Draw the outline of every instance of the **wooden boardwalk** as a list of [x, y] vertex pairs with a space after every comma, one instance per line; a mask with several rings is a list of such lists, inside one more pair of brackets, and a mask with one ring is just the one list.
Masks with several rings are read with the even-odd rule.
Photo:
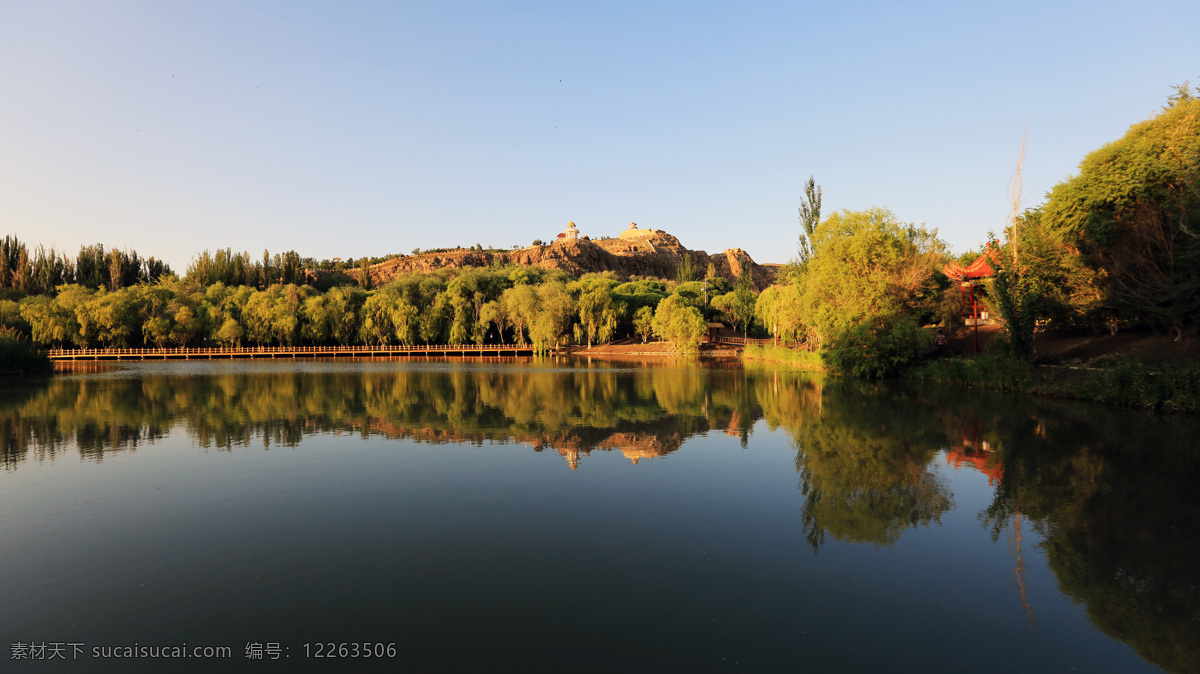
[[[737, 337], [717, 336], [712, 341], [712, 343], [724, 344], [742, 346], [761, 346], [776, 345], [775, 339], [770, 338], [764, 339]], [[780, 342], [779, 345], [788, 346], [794, 346], [794, 343]]]
[[114, 349], [53, 349], [48, 351], [49, 359], [57, 361], [146, 360], [235, 359], [289, 358], [400, 357], [420, 356], [499, 357], [529, 356], [534, 355], [533, 346], [507, 345], [425, 345], [421, 346], [327, 346], [305, 347], [231, 347], [142, 349], [138, 348]]

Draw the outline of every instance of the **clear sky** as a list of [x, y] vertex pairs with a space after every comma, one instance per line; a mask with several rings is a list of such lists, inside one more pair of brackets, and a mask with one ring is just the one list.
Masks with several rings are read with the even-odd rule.
[[81, 244], [98, 242], [165, 259], [181, 274], [194, 253], [216, 248], [345, 258], [478, 243], [503, 247], [551, 238], [573, 220], [584, 234], [614, 236], [629, 223], [667, 230], [689, 247], [713, 253], [740, 245], [758, 262], [784, 262], [795, 254], [798, 205], [809, 174], [824, 188], [824, 211], [886, 206], [901, 219], [934, 227], [959, 252], [981, 244], [988, 230], [1002, 230], [1008, 210], [1006, 192], [1026, 127], [1025, 204], [1037, 205], [1054, 184], [1074, 173], [1081, 158], [1160, 109], [1175, 83], [1200, 81], [1200, 2], [677, 2], [136, 2], [0, 0], [0, 232], [76, 254]]

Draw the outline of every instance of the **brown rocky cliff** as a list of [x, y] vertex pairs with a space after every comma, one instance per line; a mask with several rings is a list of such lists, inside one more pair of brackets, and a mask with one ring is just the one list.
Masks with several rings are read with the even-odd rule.
[[721, 254], [710, 256], [705, 251], [689, 251], [673, 235], [657, 230], [643, 230], [644, 234], [631, 238], [565, 241], [561, 240], [549, 245], [535, 246], [519, 250], [498, 252], [465, 250], [407, 256], [385, 261], [370, 268], [372, 283], [379, 285], [408, 272], [432, 272], [439, 269], [455, 269], [469, 267], [486, 267], [495, 264], [511, 264], [535, 266], [544, 269], [558, 269], [575, 276], [593, 272], [613, 271], [621, 280], [636, 276], [673, 279], [684, 255], [691, 255], [697, 274], [703, 276], [711, 261], [717, 275], [733, 281], [743, 273], [741, 260], [747, 261], [755, 290], [761, 290], [774, 282], [775, 270], [755, 263], [741, 248], [727, 249]]

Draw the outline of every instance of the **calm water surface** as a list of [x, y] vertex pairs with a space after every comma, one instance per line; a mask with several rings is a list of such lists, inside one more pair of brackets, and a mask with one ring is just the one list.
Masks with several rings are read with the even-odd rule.
[[[1192, 418], [1128, 414], [1101, 407], [1026, 399], [927, 385], [839, 382], [769, 369], [691, 365], [590, 366], [576, 362], [339, 362], [144, 364], [67, 374], [40, 381], [2, 381], [0, 405], [0, 635], [9, 650], [0, 669], [20, 671], [327, 671], [376, 668], [409, 671], [1198, 671], [1200, 667], [1200, 502], [1200, 425]], [[229, 648], [227, 659], [104, 658], [120, 649], [186, 645]], [[350, 657], [354, 643], [396, 650], [382, 660]], [[47, 658], [59, 643], [67, 660], [10, 660], [31, 645]], [[324, 658], [331, 644], [347, 643], [346, 658]]]

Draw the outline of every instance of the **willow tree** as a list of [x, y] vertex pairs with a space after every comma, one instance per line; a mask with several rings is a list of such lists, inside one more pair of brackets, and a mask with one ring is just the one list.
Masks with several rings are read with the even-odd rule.
[[608, 342], [613, 338], [619, 322], [624, 318], [627, 304], [615, 298], [613, 292], [618, 283], [611, 275], [595, 274], [588, 274], [568, 287], [578, 296], [575, 302], [578, 319], [577, 329], [579, 341], [586, 341], [589, 349], [594, 342]]
[[708, 326], [699, 310], [680, 295], [673, 295], [660, 302], [654, 314], [653, 325], [654, 332], [662, 339], [672, 342], [677, 353], [697, 352]]
[[813, 328], [819, 341], [828, 342], [866, 319], [888, 315], [918, 316], [927, 310], [936, 297], [937, 281], [934, 275], [944, 257], [946, 247], [937, 237], [936, 231], [900, 221], [891, 211], [877, 207], [862, 211], [840, 211], [829, 216], [816, 231], [814, 254], [801, 278], [801, 322]]

